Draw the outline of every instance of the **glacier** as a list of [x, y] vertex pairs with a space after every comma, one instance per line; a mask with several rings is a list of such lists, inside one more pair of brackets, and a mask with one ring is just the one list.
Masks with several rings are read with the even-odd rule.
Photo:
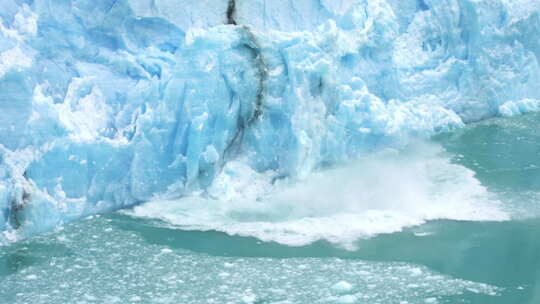
[[316, 170], [355, 160], [380, 149], [402, 147], [410, 141], [490, 117], [515, 115], [540, 109], [540, 2], [534, 0], [73, 0], [2, 0], [0, 7], [0, 232], [0, 244], [53, 228], [66, 221], [159, 199], [170, 200], [197, 192], [211, 196], [215, 183], [234, 170], [223, 170], [234, 163], [271, 181], [302, 179]]

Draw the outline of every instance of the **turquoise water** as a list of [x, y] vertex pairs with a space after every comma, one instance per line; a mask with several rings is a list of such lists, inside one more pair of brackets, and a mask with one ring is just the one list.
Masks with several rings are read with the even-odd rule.
[[321, 240], [302, 246], [294, 246], [216, 231], [187, 231], [158, 219], [141, 218], [119, 213], [97, 216], [65, 225], [55, 231], [0, 248], [0, 303], [334, 303], [540, 303], [540, 177], [540, 115], [526, 115], [521, 117], [489, 120], [434, 138], [434, 142], [440, 144], [455, 164], [462, 165], [476, 172], [476, 177], [501, 204], [501, 208], [511, 216], [508, 221], [474, 221], [434, 220], [393, 233], [389, 233], [355, 241], [354, 247], [345, 247]]
[[523, 217], [538, 217], [540, 213], [540, 130], [538, 126], [540, 122], [540, 115], [535, 114], [511, 118], [500, 118], [487, 120], [456, 132], [442, 135], [435, 139], [442, 143], [447, 151], [453, 155], [454, 161], [475, 171], [477, 178], [492, 192], [497, 194], [514, 212], [518, 212]]

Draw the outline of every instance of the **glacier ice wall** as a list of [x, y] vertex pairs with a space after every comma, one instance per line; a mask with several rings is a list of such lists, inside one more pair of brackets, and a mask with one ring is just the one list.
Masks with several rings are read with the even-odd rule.
[[67, 220], [136, 204], [157, 197], [172, 198], [209, 187], [226, 162], [242, 157], [253, 170], [281, 177], [302, 178], [314, 169], [360, 157], [378, 148], [403, 145], [411, 137], [427, 137], [436, 132], [492, 116], [517, 114], [540, 108], [540, 38], [540, 2], [531, 0], [126, 0], [3, 0], [0, 4], [0, 231], [0, 243], [50, 228]]

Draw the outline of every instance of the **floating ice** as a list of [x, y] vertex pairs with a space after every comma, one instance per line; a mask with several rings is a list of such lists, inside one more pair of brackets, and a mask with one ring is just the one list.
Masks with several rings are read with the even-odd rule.
[[227, 163], [243, 158], [252, 171], [275, 178], [304, 178], [315, 170], [363, 157], [367, 153], [387, 147], [402, 147], [411, 137], [424, 137], [481, 118], [527, 112], [537, 103], [513, 104], [508, 102], [540, 99], [539, 41], [540, 21], [540, 3], [535, 0], [375, 0], [325, 1], [306, 0], [200, 1], [100, 0], [64, 1], [44, 0], [3, 0], [0, 6], [0, 228], [6, 241], [47, 229], [71, 219], [129, 206], [158, 198], [173, 199], [210, 188]]
[[[296, 257], [292, 258], [251, 257], [227, 257], [168, 246], [150, 241], [136, 229], [123, 229], [122, 225], [127, 219], [113, 219], [102, 217], [67, 225], [63, 232], [69, 241], [57, 241], [57, 233], [39, 236], [25, 241], [19, 246], [5, 249], [4, 254], [27, 257], [48, 259], [46, 263], [29, 263], [23, 268], [11, 274], [0, 286], [0, 298], [14, 304], [39, 302], [58, 303], [70, 303], [74, 298], [97, 303], [123, 303], [135, 297], [140, 298], [140, 303], [195, 304], [211, 302], [220, 303], [318, 303], [333, 304], [356, 298], [356, 303], [420, 303], [430, 298], [443, 300], [449, 296], [465, 298], [464, 294], [474, 290], [479, 293], [478, 297], [491, 301], [489, 296], [504, 295], [505, 289], [482, 283], [451, 277], [413, 263], [365, 261], [354, 259]], [[332, 287], [334, 282], [347, 281], [355, 288], [346, 294], [336, 294]], [[158, 254], [165, 248], [173, 250], [174, 254]], [[103, 236], [99, 239], [88, 238], [88, 233]], [[132, 221], [130, 225], [138, 226], [141, 221]], [[104, 233], [106, 228], [113, 228], [112, 233]], [[233, 241], [228, 246], [233, 247], [239, 245]], [[27, 280], [26, 276], [36, 276], [31, 280]], [[414, 269], [421, 270], [420, 274], [414, 273]], [[38, 250], [45, 247], [53, 250]], [[226, 271], [228, 276], [219, 276]]]
[[349, 283], [345, 281], [340, 281], [332, 286], [332, 289], [337, 292], [340, 293], [345, 293], [351, 290], [353, 286]]

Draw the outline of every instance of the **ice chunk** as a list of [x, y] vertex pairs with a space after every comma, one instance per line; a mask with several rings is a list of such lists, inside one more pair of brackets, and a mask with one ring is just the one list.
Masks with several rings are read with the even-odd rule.
[[532, 112], [540, 111], [540, 100], [534, 99], [524, 99], [522, 100], [514, 101], [510, 101], [506, 102], [499, 107], [499, 111], [500, 115], [510, 117], [508, 116], [513, 116], [527, 113]]
[[332, 289], [337, 292], [340, 293], [346, 293], [350, 291], [353, 287], [351, 284], [345, 281], [340, 281], [332, 286]]

